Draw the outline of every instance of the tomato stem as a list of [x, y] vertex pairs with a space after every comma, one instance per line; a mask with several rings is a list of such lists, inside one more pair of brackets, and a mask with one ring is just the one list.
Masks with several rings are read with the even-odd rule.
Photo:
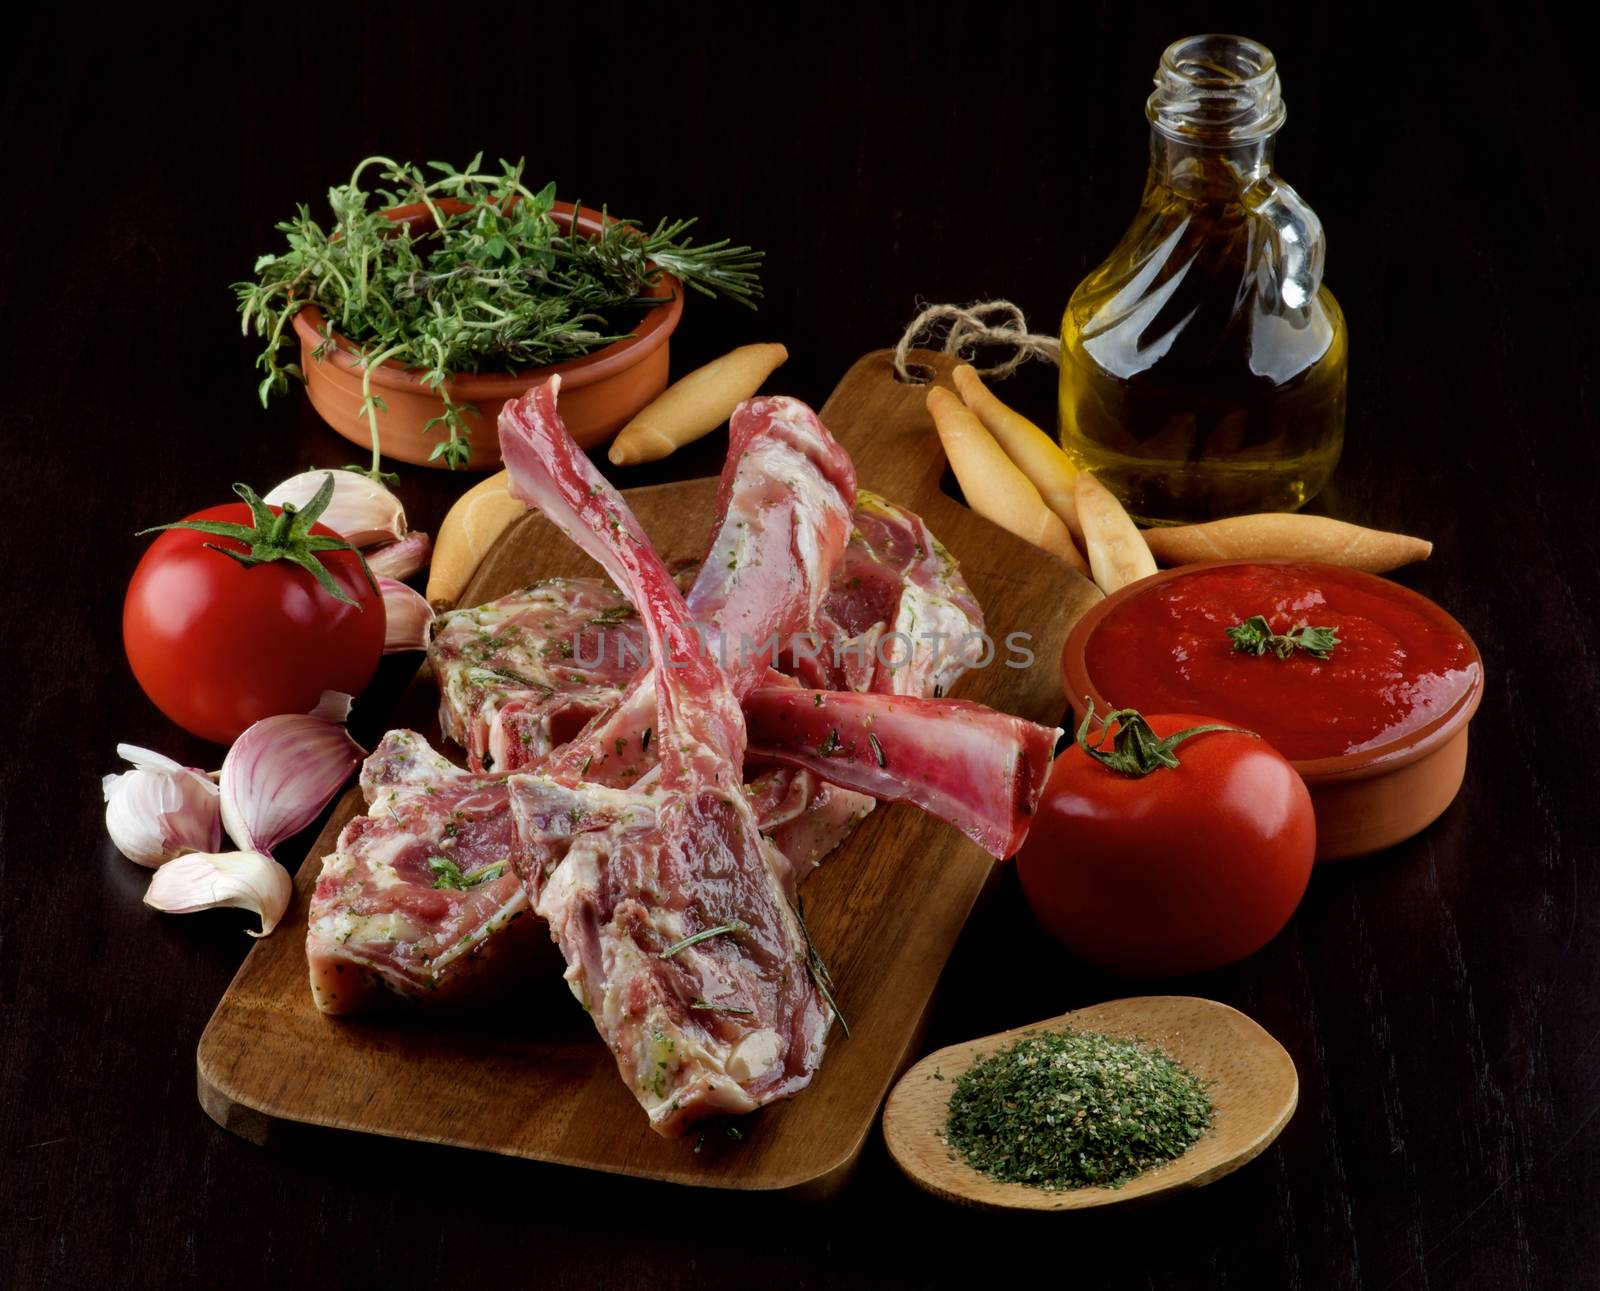
[[374, 592], [379, 590], [375, 579], [360, 551], [341, 537], [310, 533], [311, 527], [331, 503], [335, 480], [331, 472], [303, 510], [287, 503], [276, 513], [248, 485], [236, 483], [233, 490], [250, 508], [254, 522], [251, 526], [219, 521], [189, 520], [156, 526], [140, 531], [140, 535], [174, 529], [188, 529], [227, 538], [246, 545], [246, 553], [210, 542], [203, 545], [250, 567], [279, 560], [294, 564], [309, 572], [321, 588], [336, 600], [364, 611], [364, 607], [339, 586], [317, 554], [340, 549], [355, 554]]
[[[1143, 716], [1134, 708], [1110, 710], [1100, 720], [1100, 731], [1092, 744], [1088, 735], [1096, 717], [1092, 698], [1085, 696], [1086, 713], [1076, 732], [1076, 743], [1084, 753], [1117, 773], [1133, 778], [1140, 778], [1162, 768], [1176, 769], [1180, 764], [1172, 749], [1193, 736], [1211, 732], [1231, 732], [1259, 738], [1256, 732], [1221, 724], [1204, 724], [1182, 730], [1164, 738], [1157, 735]], [[1110, 750], [1104, 747], [1113, 721], [1119, 725]]]

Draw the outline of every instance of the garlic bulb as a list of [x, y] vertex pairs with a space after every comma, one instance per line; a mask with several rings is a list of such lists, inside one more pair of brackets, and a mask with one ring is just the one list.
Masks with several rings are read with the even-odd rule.
[[299, 473], [277, 485], [264, 496], [264, 502], [278, 505], [291, 504], [300, 509], [311, 501], [330, 474], [335, 479], [332, 500], [318, 518], [318, 522], [334, 530], [353, 546], [360, 547], [403, 538], [408, 533], [404, 510], [398, 498], [381, 484], [364, 475], [346, 470], [324, 470]]
[[[314, 715], [279, 715], [258, 721], [241, 734], [227, 753], [220, 776], [221, 820], [230, 837], [242, 849], [270, 854], [277, 845], [310, 823], [340, 789], [366, 754], [339, 723]], [[317, 708], [319, 713], [328, 711], [330, 691]]]
[[292, 897], [292, 880], [284, 868], [268, 856], [256, 851], [219, 853], [193, 853], [169, 862], [157, 869], [144, 898], [145, 904], [167, 913], [188, 913], [220, 907], [237, 907], [255, 912], [261, 919], [261, 932], [250, 932], [250, 936], [267, 936], [282, 918]]
[[218, 787], [202, 772], [188, 768], [156, 752], [128, 744], [118, 744], [116, 753], [136, 769], [124, 773], [107, 775], [102, 779], [107, 830], [118, 850], [130, 860], [154, 868], [188, 852], [214, 851], [222, 842]]
[[420, 531], [412, 531], [400, 540], [371, 548], [364, 552], [369, 568], [375, 576], [403, 580], [411, 577], [427, 566], [431, 557], [432, 545], [429, 535]]
[[421, 595], [405, 584], [389, 578], [379, 577], [378, 584], [383, 597], [386, 616], [386, 634], [383, 650], [385, 654], [414, 650], [426, 650], [428, 643], [428, 630], [435, 616], [433, 609]]

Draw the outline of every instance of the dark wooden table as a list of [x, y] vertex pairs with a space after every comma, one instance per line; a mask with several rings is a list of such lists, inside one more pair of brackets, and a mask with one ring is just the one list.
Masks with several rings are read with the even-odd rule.
[[[1600, 1258], [1600, 865], [1593, 725], [1600, 702], [1597, 589], [1595, 117], [1575, 38], [1531, 7], [1455, 9], [1426, 31], [1340, 24], [1333, 9], [1248, 5], [1229, 20], [1277, 50], [1291, 113], [1277, 156], [1330, 230], [1329, 275], [1353, 334], [1348, 450], [1321, 510], [1435, 538], [1438, 554], [1403, 580], [1450, 607], [1478, 637], [1490, 676], [1462, 798], [1431, 831], [1386, 856], [1321, 870], [1287, 932], [1237, 968], [1159, 986], [1238, 1005], [1282, 1039], [1300, 1067], [1301, 1110], [1266, 1157], [1203, 1193], [1137, 1213], [1014, 1219], [951, 1209], [912, 1189], [874, 1141], [844, 1196], [817, 1211], [781, 1199], [676, 1191], [442, 1150], [306, 1130], [259, 1149], [216, 1128], [195, 1104], [193, 1053], [207, 1016], [248, 947], [241, 915], [161, 918], [139, 904], [147, 877], [104, 839], [99, 784], [121, 739], [213, 766], [220, 755], [175, 730], [141, 697], [119, 650], [121, 592], [144, 544], [133, 531], [226, 498], [228, 486], [352, 458], [295, 393], [263, 412], [229, 292], [298, 200], [312, 201], [369, 152], [416, 159], [527, 155], [532, 176], [628, 215], [700, 214], [704, 232], [766, 247], [768, 298], [758, 315], [692, 298], [673, 353], [680, 371], [740, 341], [782, 338], [793, 352], [782, 386], [819, 403], [856, 354], [891, 343], [919, 301], [1011, 296], [1043, 331], [1132, 214], [1146, 157], [1142, 100], [1159, 50], [1196, 20], [1173, 12], [983, 6], [949, 19], [894, 6], [872, 15], [807, 9], [761, 30], [675, 10], [564, 6], [535, 20], [458, 5], [258, 8], [248, 37], [130, 9], [119, 18], [31, 5], [6, 43], [0, 295], [7, 619], [0, 936], [0, 1279], [6, 1286], [919, 1284], [1017, 1279], [1156, 1287], [1564, 1287], [1595, 1284]], [[1147, 988], [1090, 973], [1036, 932], [1009, 873], [973, 920], [942, 981], [930, 1047]], [[401, 490], [417, 524], [433, 529], [461, 480], [408, 468]], [[375, 738], [410, 664], [388, 666], [359, 708], [357, 735]], [[1005, 390], [1048, 419], [1053, 374], [1036, 365]], [[715, 442], [672, 462], [674, 472], [713, 469]]]

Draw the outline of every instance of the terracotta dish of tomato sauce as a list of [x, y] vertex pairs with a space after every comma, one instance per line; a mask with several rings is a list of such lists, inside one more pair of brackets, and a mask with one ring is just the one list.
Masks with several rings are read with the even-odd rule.
[[[1106, 617], [1086, 647], [1089, 678], [1110, 703], [1146, 711], [1220, 714], [1255, 731], [1291, 760], [1313, 760], [1366, 751], [1387, 744], [1445, 714], [1475, 686], [1480, 670], [1477, 653], [1455, 622], [1429, 602], [1377, 577], [1325, 566], [1244, 564], [1197, 570], [1159, 583]], [[1288, 658], [1240, 653], [1225, 630], [1261, 614], [1276, 634], [1306, 626], [1333, 627], [1339, 641], [1325, 661], [1297, 648]]]
[[[1455, 796], [1464, 773], [1468, 722], [1482, 695], [1481, 657], [1465, 630], [1431, 600], [1383, 578], [1341, 567], [1286, 561], [1229, 561], [1171, 569], [1122, 589], [1083, 616], [1068, 640], [1062, 660], [1067, 697], [1081, 719], [1087, 695], [1100, 711], [1122, 706], [1150, 713], [1202, 714], [1253, 730], [1292, 761], [1311, 790], [1318, 817], [1318, 858], [1364, 854], [1409, 837], [1437, 817]], [[1325, 659], [1297, 646], [1285, 656], [1241, 652], [1227, 631], [1259, 614], [1276, 635], [1308, 627], [1330, 629], [1338, 639]]]

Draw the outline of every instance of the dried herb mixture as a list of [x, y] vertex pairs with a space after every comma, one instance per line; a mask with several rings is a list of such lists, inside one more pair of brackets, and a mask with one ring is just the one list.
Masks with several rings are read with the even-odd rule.
[[955, 1082], [944, 1136], [952, 1149], [978, 1170], [997, 1180], [1056, 1190], [1088, 1186], [1119, 1187], [1147, 1169], [1180, 1156], [1207, 1131], [1212, 1119], [1212, 1103], [1199, 1079], [1166, 1054], [1140, 1042], [1065, 1030], [1029, 1033], [1009, 1047], [978, 1061]]

